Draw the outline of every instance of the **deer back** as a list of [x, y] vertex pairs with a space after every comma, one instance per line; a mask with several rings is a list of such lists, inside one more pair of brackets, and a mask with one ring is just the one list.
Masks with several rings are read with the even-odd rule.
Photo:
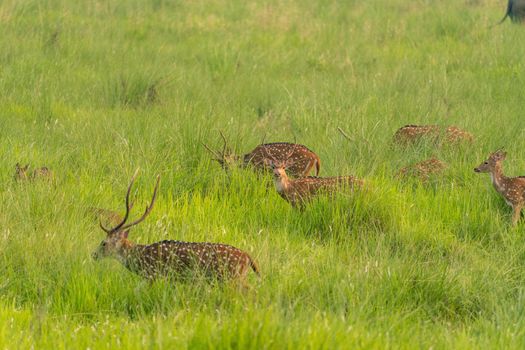
[[165, 276], [183, 277], [193, 275], [196, 271], [201, 271], [208, 276], [214, 276], [222, 279], [244, 277], [251, 267], [258, 274], [259, 270], [250, 256], [241, 250], [227, 244], [206, 243], [186, 242], [170, 240], [166, 240], [143, 246], [137, 246], [131, 259], [129, 259], [128, 263], [131, 270], [147, 278], [153, 278]]
[[283, 162], [290, 160], [291, 164], [286, 170], [288, 175], [295, 177], [300, 177], [307, 176], [315, 166], [316, 170], [316, 175], [318, 175], [320, 168], [320, 159], [315, 153], [303, 145], [282, 142], [278, 143], [271, 143], [259, 145], [249, 153], [244, 155], [244, 166], [250, 165], [259, 170], [271, 171], [270, 162]]
[[402, 168], [396, 173], [396, 178], [402, 178], [413, 177], [418, 178], [422, 181], [427, 181], [431, 175], [439, 173], [446, 169], [447, 165], [443, 162], [436, 158], [429, 158], [431, 159], [424, 160]]
[[469, 142], [473, 141], [474, 138], [472, 134], [457, 127], [453, 126], [450, 126], [445, 129], [445, 140], [449, 143], [455, 143], [463, 141], [467, 141]]
[[415, 143], [421, 140], [425, 136], [429, 136], [436, 139], [439, 135], [439, 127], [435, 125], [405, 125], [396, 131], [394, 135], [394, 141], [399, 144], [410, 144]]
[[352, 176], [339, 176], [337, 177], [327, 177], [323, 178], [317, 177], [307, 177], [291, 180], [288, 187], [279, 192], [280, 195], [294, 206], [303, 204], [314, 197], [319, 194], [332, 194], [349, 189], [360, 188], [364, 186], [364, 181]]
[[339, 176], [335, 177], [308, 177], [300, 179], [294, 180], [291, 185], [298, 188], [303, 188], [308, 189], [309, 192], [323, 190], [329, 191], [339, 190], [345, 187], [353, 188], [355, 186], [359, 187], [363, 185], [363, 181], [353, 176]]
[[452, 144], [462, 141], [472, 141], [474, 135], [455, 126], [442, 127], [435, 125], [407, 125], [397, 130], [394, 136], [394, 142], [403, 145], [413, 144], [418, 142], [425, 138], [431, 141]]

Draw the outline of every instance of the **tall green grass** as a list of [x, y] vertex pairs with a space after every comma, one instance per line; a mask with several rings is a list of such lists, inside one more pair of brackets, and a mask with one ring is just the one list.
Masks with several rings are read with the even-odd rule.
[[[489, 29], [503, 14], [505, 5], [486, 1], [250, 1], [23, 1], [7, 0], [0, 3], [0, 184], [0, 347], [5, 349], [206, 348], [278, 349], [289, 348], [522, 348], [525, 344], [525, 249], [523, 224], [510, 228], [510, 210], [491, 187], [488, 177], [471, 171], [493, 150], [504, 145], [509, 153], [505, 171], [518, 176], [525, 166], [523, 117], [525, 29], [508, 23]], [[140, 244], [165, 239], [222, 242], [247, 250], [259, 263], [263, 278], [250, 278], [250, 292], [199, 280], [177, 283], [162, 281], [149, 285], [114, 261], [93, 262], [90, 255], [104, 235], [86, 209], [95, 206], [122, 211], [124, 191], [135, 168], [142, 169], [136, 185], [140, 205], [148, 201], [156, 173], [162, 176], [159, 198], [150, 218], [130, 232], [130, 238]], [[353, 174], [370, 182], [371, 191], [315, 201], [303, 212], [295, 211], [275, 193], [270, 179], [237, 168], [225, 174], [200, 144], [221, 145], [218, 130], [224, 130], [236, 152], [248, 152], [261, 141], [298, 141], [316, 151], [322, 159], [321, 175]], [[475, 143], [439, 149], [428, 143], [404, 149], [393, 146], [390, 139], [397, 128], [408, 123], [456, 125], [476, 135]], [[399, 168], [434, 155], [450, 165], [442, 177], [425, 185], [414, 180], [398, 181], [393, 176]], [[16, 162], [52, 168], [57, 178], [52, 182], [17, 183], [12, 179]], [[341, 137], [336, 127], [342, 127], [353, 141]]]

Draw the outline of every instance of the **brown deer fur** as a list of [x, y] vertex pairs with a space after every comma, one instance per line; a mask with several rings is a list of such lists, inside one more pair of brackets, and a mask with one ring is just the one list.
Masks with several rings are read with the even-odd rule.
[[315, 166], [315, 174], [318, 175], [320, 170], [320, 158], [312, 151], [305, 146], [299, 144], [282, 142], [272, 143], [267, 143], [259, 145], [250, 152], [241, 156], [234, 155], [227, 146], [227, 142], [225, 137], [221, 131], [221, 135], [224, 144], [222, 152], [214, 151], [204, 144], [205, 148], [215, 156], [214, 160], [220, 163], [223, 168], [227, 169], [232, 166], [238, 165], [244, 168], [251, 167], [258, 171], [271, 171], [269, 164], [270, 160], [269, 156], [277, 161], [284, 160], [284, 157], [288, 155], [291, 150], [293, 150], [290, 156], [295, 162], [287, 169], [289, 176], [296, 177], [301, 177], [309, 175], [309, 174]]
[[287, 201], [294, 207], [303, 207], [305, 203], [317, 195], [323, 193], [328, 194], [340, 191], [346, 187], [352, 189], [355, 187], [362, 187], [364, 182], [352, 176], [324, 177], [307, 177], [295, 179], [290, 179], [287, 174], [287, 169], [290, 163], [294, 164], [292, 159], [286, 156], [286, 161], [280, 161], [273, 160], [269, 163], [273, 167], [274, 182], [277, 191], [281, 197]]
[[424, 160], [400, 169], [396, 175], [396, 177], [414, 177], [424, 182], [429, 180], [430, 176], [442, 172], [448, 166], [443, 162], [436, 158], [429, 158], [431, 159]]
[[141, 218], [129, 224], [126, 224], [132, 204], [129, 203], [129, 196], [136, 174], [129, 185], [126, 197], [126, 212], [122, 221], [112, 229], [107, 229], [101, 223], [101, 228], [107, 233], [107, 237], [101, 243], [98, 248], [93, 254], [93, 259], [99, 259], [105, 257], [112, 257], [117, 259], [129, 270], [151, 280], [161, 277], [169, 277], [178, 278], [190, 276], [200, 271], [209, 276], [214, 276], [220, 280], [229, 279], [237, 279], [243, 284], [250, 269], [259, 275], [259, 270], [256, 264], [248, 254], [232, 246], [224, 244], [187, 242], [167, 240], [147, 245], [136, 244], [128, 240], [129, 229], [144, 220], [151, 210], [155, 201], [159, 182], [158, 178], [152, 200]]
[[499, 150], [489, 155], [488, 160], [486, 160], [473, 170], [479, 173], [490, 173], [493, 185], [497, 192], [503, 196], [507, 204], [511, 206], [513, 210], [512, 224], [516, 225], [520, 218], [521, 211], [525, 204], [525, 177], [508, 177], [504, 175], [502, 164], [506, 157], [506, 152]]
[[31, 180], [40, 179], [52, 179], [53, 175], [52, 171], [46, 167], [37, 168], [33, 170], [29, 170], [29, 164], [22, 166], [18, 163], [15, 166], [15, 172], [14, 179], [17, 181]]
[[397, 130], [394, 136], [394, 141], [399, 144], [404, 145], [413, 144], [418, 142], [425, 138], [434, 141], [447, 142], [445, 143], [454, 144], [463, 141], [473, 141], [473, 135], [466, 131], [460, 129], [454, 126], [449, 126], [444, 128], [436, 125], [406, 125]]
[[265, 154], [270, 154], [273, 158], [278, 160], [281, 159], [292, 149], [294, 149], [290, 156], [293, 161], [293, 163], [287, 170], [290, 176], [297, 177], [307, 176], [315, 166], [315, 174], [318, 175], [320, 170], [320, 158], [312, 151], [305, 146], [304, 145], [280, 142], [282, 143], [272, 143], [259, 145], [249, 153], [243, 156], [243, 163], [245, 166], [250, 165], [259, 170], [272, 170], [268, 165], [269, 160]]

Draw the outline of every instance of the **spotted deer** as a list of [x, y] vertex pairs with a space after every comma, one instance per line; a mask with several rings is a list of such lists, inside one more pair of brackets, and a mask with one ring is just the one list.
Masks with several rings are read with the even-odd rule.
[[125, 202], [126, 210], [124, 217], [114, 228], [106, 228], [100, 221], [100, 227], [106, 232], [107, 236], [92, 255], [95, 260], [106, 257], [111, 257], [117, 259], [129, 270], [151, 281], [163, 277], [174, 278], [191, 277], [194, 273], [202, 272], [206, 276], [215, 277], [219, 280], [237, 279], [243, 286], [250, 268], [259, 276], [259, 270], [255, 262], [246, 252], [226, 244], [187, 242], [171, 240], [166, 240], [146, 245], [136, 244], [128, 239], [129, 230], [134, 226], [142, 222], [150, 213], [156, 200], [160, 178], [158, 176], [151, 201], [140, 218], [130, 223], [127, 223], [132, 205], [129, 198], [130, 194], [137, 172], [135, 172], [127, 191]]
[[456, 144], [462, 141], [472, 141], [474, 135], [455, 126], [441, 127], [437, 125], [405, 125], [396, 131], [393, 138], [397, 144], [404, 145], [414, 144], [424, 139], [436, 142], [452, 144]]
[[269, 164], [273, 170], [274, 182], [277, 191], [281, 197], [287, 201], [294, 207], [303, 208], [306, 202], [310, 200], [317, 195], [322, 194], [332, 194], [340, 191], [346, 188], [363, 187], [364, 181], [351, 176], [325, 177], [311, 177], [311, 176], [295, 179], [290, 179], [287, 174], [288, 167], [292, 165], [294, 161], [291, 157], [293, 150], [290, 150], [283, 160], [272, 159], [272, 155], [267, 155], [270, 159]]
[[438, 174], [447, 168], [447, 164], [434, 157], [432, 158], [415, 163], [401, 169], [396, 173], [396, 178], [405, 178], [412, 177], [417, 178], [423, 182], [428, 181], [432, 175]]
[[37, 168], [31, 171], [29, 169], [29, 163], [22, 167], [18, 162], [15, 166], [15, 172], [14, 179], [17, 181], [33, 180], [40, 179], [52, 179], [53, 175], [52, 171], [46, 167]]
[[270, 171], [268, 153], [275, 159], [282, 160], [292, 151], [289, 157], [295, 161], [288, 169], [289, 176], [296, 177], [301, 177], [308, 176], [315, 166], [316, 177], [319, 174], [321, 161], [319, 157], [312, 151], [303, 145], [293, 143], [281, 142], [260, 144], [250, 152], [241, 156], [233, 154], [228, 146], [224, 134], [220, 132], [223, 142], [223, 147], [222, 151], [214, 151], [204, 143], [204, 147], [216, 158], [212, 158], [216, 161], [225, 169], [238, 164], [242, 168], [252, 167], [258, 171]]
[[453, 144], [464, 141], [471, 142], [473, 141], [474, 137], [471, 133], [461, 129], [455, 126], [449, 126], [444, 129], [446, 143], [447, 142]]
[[513, 177], [504, 176], [502, 164], [506, 157], [506, 152], [499, 150], [489, 155], [488, 159], [475, 168], [474, 171], [480, 173], [490, 173], [493, 185], [497, 192], [503, 196], [507, 204], [512, 207], [513, 211], [512, 224], [516, 225], [520, 218], [521, 211], [525, 204], [525, 176]]

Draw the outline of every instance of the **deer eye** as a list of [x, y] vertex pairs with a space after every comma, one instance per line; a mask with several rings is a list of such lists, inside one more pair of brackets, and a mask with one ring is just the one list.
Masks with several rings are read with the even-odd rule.
[[102, 247], [105, 247], [107, 244], [104, 240], [101, 244]]
[[490, 164], [488, 162], [484, 162], [485, 166], [486, 165]]

